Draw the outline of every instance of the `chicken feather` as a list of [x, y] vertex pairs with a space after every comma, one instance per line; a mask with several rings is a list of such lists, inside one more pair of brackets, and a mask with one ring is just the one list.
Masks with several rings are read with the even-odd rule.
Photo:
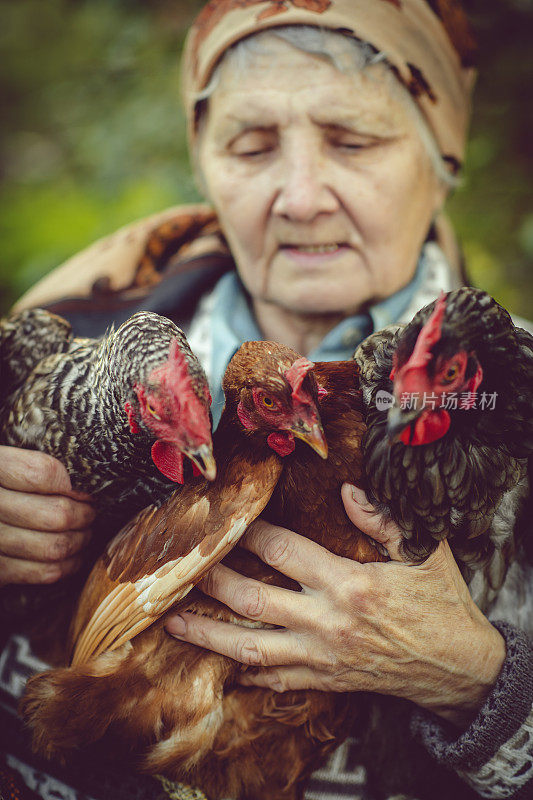
[[[190, 731], [205, 734], [206, 714], [211, 722], [223, 713], [213, 706], [215, 694], [195, 689], [193, 665], [203, 661], [193, 650], [191, 663], [181, 661], [180, 648], [167, 649], [174, 644], [164, 632], [162, 614], [197, 582], [211, 565], [222, 558], [267, 503], [283, 470], [283, 455], [295, 447], [294, 439], [301, 439], [317, 452], [317, 460], [323, 458], [327, 451], [317, 410], [318, 388], [309, 372], [313, 365], [285, 347], [269, 342], [245, 344], [232, 360], [225, 377], [226, 406], [214, 440], [219, 475], [214, 483], [199, 480], [186, 486], [160, 507], [144, 511], [112, 541], [95, 567], [81, 598], [72, 628], [73, 666], [48, 673], [29, 681], [22, 711], [34, 731], [34, 747], [49, 756], [86, 744], [102, 735], [109, 725], [121, 731], [125, 740], [130, 738], [123, 714], [132, 715], [131, 697], [137, 697], [136, 708], [144, 708], [143, 737], [148, 727], [159, 738], [170, 728], [183, 745]], [[177, 706], [166, 691], [165, 670], [157, 674], [162, 657], [167, 669], [174, 660], [175, 674], [182, 676]], [[84, 696], [84, 702], [64, 719], [64, 699], [71, 693], [76, 697]], [[164, 701], [149, 713], [145, 701], [160, 697], [158, 687], [163, 687]], [[213, 657], [212, 675], [218, 674], [219, 660]], [[140, 729], [135, 723], [129, 730], [137, 735]], [[177, 713], [182, 725], [172, 724]]]
[[[154, 313], [138, 312], [116, 329], [112, 328], [100, 339], [74, 338], [69, 322], [42, 309], [31, 309], [11, 316], [0, 322], [0, 362], [3, 378], [0, 399], [0, 444], [39, 450], [59, 459], [67, 469], [74, 489], [90, 493], [99, 515], [99, 526], [122, 523], [148, 502], [168, 495], [178, 477], [175, 469], [168, 473], [168, 455], [172, 454], [177, 463], [184, 452], [211, 478], [215, 469], [211, 454], [210, 398], [207, 380], [182, 331], [169, 320]], [[156, 408], [142, 406], [147, 394]], [[167, 454], [167, 462], [158, 458], [161, 453]]]
[[[161, 501], [192, 472], [189, 459], [208, 477], [213, 478], [215, 467], [212, 452], [209, 390], [206, 377], [183, 333], [172, 321], [153, 313], [141, 312], [134, 315], [115, 330], [112, 326], [101, 339], [75, 338], [69, 322], [43, 309], [29, 309], [0, 320], [0, 444], [38, 450], [59, 459], [67, 469], [73, 489], [89, 493], [97, 516], [92, 526], [93, 538], [84, 554], [87, 571], [117, 527], [150, 502]], [[40, 651], [43, 657], [52, 657], [46, 639], [57, 641], [60, 635], [64, 636], [82, 578], [79, 573], [52, 585], [8, 586], [1, 592], [0, 615], [6, 626], [20, 624], [41, 637]], [[34, 622], [42, 608], [46, 608], [46, 621]]]
[[[365, 561], [385, 557], [347, 519], [340, 500], [340, 484], [345, 480], [365, 485], [379, 508], [395, 518], [405, 531], [406, 545], [416, 557], [431, 550], [442, 536], [453, 534], [450, 543], [465, 573], [477, 577], [489, 551], [489, 560], [477, 601], [485, 609], [502, 584], [513, 553], [514, 539], [521, 518], [517, 510], [528, 494], [524, 460], [531, 431], [530, 406], [526, 405], [532, 378], [530, 340], [510, 327], [503, 314], [475, 290], [465, 289], [450, 297], [448, 309], [460, 320], [467, 311], [469, 329], [480, 316], [492, 323], [489, 354], [495, 355], [495, 364], [486, 368], [487, 377], [505, 374], [501, 360], [514, 353], [512, 393], [502, 393], [506, 404], [496, 419], [489, 420], [486, 444], [473, 425], [450, 427], [450, 435], [420, 447], [398, 442], [391, 445], [387, 435], [387, 414], [375, 404], [377, 390], [394, 391], [390, 375], [394, 353], [401, 349], [403, 331], [389, 330], [372, 336], [356, 354], [362, 375], [353, 363], [316, 365], [314, 373], [325, 393], [319, 407], [329, 444], [329, 460], [324, 464], [311, 452], [298, 447], [287, 460], [265, 514], [269, 520], [306, 534], [339, 555]], [[201, 786], [214, 800], [231, 795], [246, 800], [295, 800], [302, 797], [308, 775], [343, 738], [355, 722], [369, 736], [360, 757], [368, 764], [374, 785], [397, 773], [387, 768], [391, 755], [381, 741], [389, 716], [401, 718], [395, 699], [313, 691], [276, 693], [270, 690], [238, 686], [237, 678], [243, 668], [228, 658], [167, 638], [162, 617], [127, 645], [71, 670], [58, 671], [31, 682], [24, 708], [33, 725], [38, 749], [45, 752], [68, 750], [75, 743], [85, 745], [105, 735], [138, 753], [140, 770], [158, 772]], [[226, 556], [225, 564], [250, 577], [298, 591], [299, 586], [238, 547]], [[193, 589], [172, 611], [190, 611], [246, 626], [261, 627]], [[83, 708], [72, 724], [77, 730], [57, 730], [62, 703], [81, 691], [85, 699]], [[410, 348], [395, 368], [407, 362], [420, 332], [434, 310], [434, 304], [420, 312], [406, 336]], [[491, 438], [500, 425], [508, 434], [500, 450]], [[105, 672], [107, 684], [103, 693], [100, 678]]]

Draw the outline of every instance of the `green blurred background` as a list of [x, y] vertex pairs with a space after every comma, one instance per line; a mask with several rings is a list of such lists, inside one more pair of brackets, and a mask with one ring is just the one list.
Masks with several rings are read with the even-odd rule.
[[[184, 139], [184, 122], [179, 103], [179, 54], [187, 28], [203, 0], [0, 0], [0, 86], [5, 120], [0, 140], [1, 188], [0, 311], [4, 311], [25, 289], [68, 256], [123, 224], [176, 203], [199, 199], [190, 175]], [[533, 213], [529, 198], [533, 130], [531, 85], [533, 10], [532, 0], [465, 0], [480, 46], [480, 73], [474, 101], [474, 119], [463, 186], [449, 202], [449, 210], [464, 250], [469, 272], [475, 284], [487, 289], [511, 311], [533, 318]]]

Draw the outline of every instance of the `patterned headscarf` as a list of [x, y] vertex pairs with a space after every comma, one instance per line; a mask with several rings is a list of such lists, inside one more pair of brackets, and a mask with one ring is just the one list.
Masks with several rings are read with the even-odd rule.
[[457, 0], [209, 0], [192, 26], [185, 47], [182, 69], [183, 90], [191, 144], [195, 137], [195, 109], [198, 93], [207, 86], [214, 69], [227, 49], [243, 38], [266, 29], [286, 25], [309, 25], [338, 31], [369, 43], [378, 51], [383, 53], [396, 76], [412, 95], [432, 131], [443, 158], [452, 172], [458, 171], [463, 159], [474, 76], [473, 61], [475, 46], [466, 18]]

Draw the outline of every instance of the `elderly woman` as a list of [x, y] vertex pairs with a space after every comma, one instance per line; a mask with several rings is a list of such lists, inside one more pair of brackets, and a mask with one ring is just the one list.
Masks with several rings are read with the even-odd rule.
[[[458, 3], [417, 0], [210, 0], [191, 30], [184, 59], [183, 78], [192, 156], [197, 177], [211, 208], [173, 209], [125, 229], [72, 259], [28, 293], [18, 306], [47, 305], [71, 320], [77, 333], [95, 335], [143, 307], [166, 314], [186, 327], [191, 344], [209, 373], [216, 421], [223, 405], [221, 379], [229, 360], [242, 341], [261, 338], [279, 340], [315, 360], [346, 359], [365, 336], [390, 322], [408, 320], [420, 306], [461, 283], [453, 237], [440, 211], [461, 165], [469, 110], [472, 40]], [[531, 569], [515, 564], [489, 620], [474, 605], [446, 542], [421, 566], [403, 564], [398, 547], [402, 532], [378, 515], [358, 489], [344, 485], [343, 498], [348, 516], [360, 529], [387, 546], [392, 561], [367, 568], [341, 559], [293, 532], [258, 521], [245, 537], [244, 546], [301, 584], [304, 592], [274, 592], [219, 565], [201, 587], [240, 613], [286, 628], [277, 646], [264, 633], [189, 615], [169, 619], [168, 633], [264, 669], [246, 682], [281, 690], [313, 687], [336, 691], [369, 691], [410, 700], [410, 727], [400, 730], [402, 760], [426, 760], [439, 778], [423, 797], [520, 798], [533, 791], [533, 682], [530, 645], [520, 627], [531, 627]], [[72, 495], [69, 478], [60, 464], [38, 453], [0, 448], [0, 572], [4, 584], [53, 582], [78, 568], [91, 518], [90, 504]], [[367, 790], [348, 745], [313, 780], [308, 798], [354, 797]], [[78, 771], [78, 786], [95, 798], [126, 797], [123, 776], [107, 790]], [[11, 639], [4, 658], [21, 662], [25, 641]], [[20, 752], [9, 762], [29, 778], [29, 756]], [[154, 785], [139, 778], [135, 796], [156, 797]], [[350, 582], [356, 590], [343, 599], [333, 588]], [[74, 782], [73, 774], [62, 773], [63, 782]]]

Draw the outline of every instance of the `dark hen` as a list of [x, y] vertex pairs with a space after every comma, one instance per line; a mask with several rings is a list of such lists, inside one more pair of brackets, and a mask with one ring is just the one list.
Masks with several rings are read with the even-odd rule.
[[[530, 496], [528, 462], [533, 452], [533, 336], [514, 325], [508, 313], [482, 290], [464, 287], [423, 308], [405, 328], [380, 332], [366, 339], [354, 356], [360, 365], [368, 431], [364, 444], [367, 485], [372, 499], [404, 530], [406, 554], [419, 561], [433, 551], [441, 539], [447, 538], [467, 580], [475, 580], [474, 599], [485, 610], [500, 588], [517, 545], [522, 539], [524, 512]], [[396, 400], [392, 410], [383, 407], [383, 396]]]

